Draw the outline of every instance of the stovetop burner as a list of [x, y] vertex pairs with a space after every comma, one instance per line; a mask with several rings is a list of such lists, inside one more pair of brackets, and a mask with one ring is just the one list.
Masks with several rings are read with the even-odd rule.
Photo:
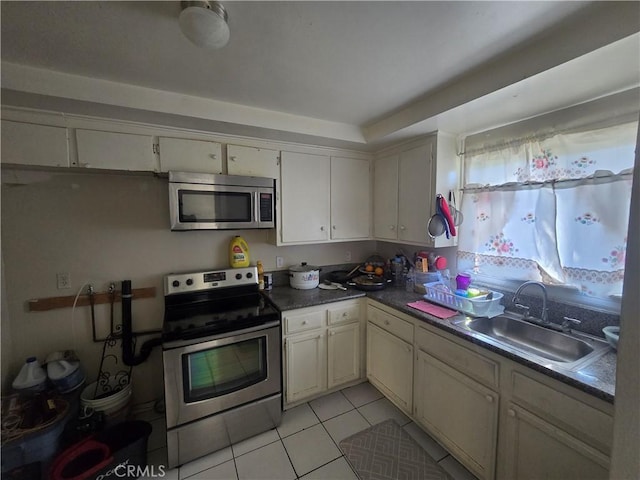
[[165, 277], [165, 314], [163, 330], [163, 342], [178, 340], [196, 339], [243, 329], [280, 319], [280, 313], [258, 290], [256, 267], [249, 268], [189, 273], [177, 275], [173, 274]]

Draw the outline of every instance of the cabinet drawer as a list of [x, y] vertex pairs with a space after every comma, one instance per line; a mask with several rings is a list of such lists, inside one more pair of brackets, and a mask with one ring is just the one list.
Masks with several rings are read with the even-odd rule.
[[525, 406], [531, 411], [555, 425], [560, 425], [565, 430], [576, 437], [600, 450], [606, 454], [610, 454], [613, 435], [613, 417], [550, 386], [542, 383], [518, 372], [514, 371], [511, 377], [513, 401]]
[[449, 365], [490, 387], [497, 387], [499, 382], [499, 364], [483, 356], [456, 344], [445, 338], [424, 329], [419, 326], [416, 331], [416, 343], [419, 348]]
[[368, 306], [367, 315], [368, 320], [379, 327], [400, 338], [412, 344], [413, 343], [414, 329], [413, 325], [408, 322], [372, 306]]
[[326, 310], [317, 310], [313, 311], [296, 313], [292, 314], [284, 313], [285, 334], [295, 333], [323, 327]]
[[358, 302], [356, 303], [350, 303], [334, 308], [328, 309], [328, 321], [330, 325], [350, 322], [360, 320], [360, 303]]

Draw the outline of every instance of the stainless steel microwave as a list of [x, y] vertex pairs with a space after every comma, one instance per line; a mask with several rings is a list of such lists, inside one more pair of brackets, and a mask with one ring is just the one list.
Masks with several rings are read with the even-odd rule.
[[275, 180], [271, 178], [179, 172], [169, 172], [169, 199], [171, 231], [230, 229], [259, 229], [275, 227]]

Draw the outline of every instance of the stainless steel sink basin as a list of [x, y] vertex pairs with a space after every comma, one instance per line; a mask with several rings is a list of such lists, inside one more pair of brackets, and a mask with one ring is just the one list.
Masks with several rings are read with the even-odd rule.
[[576, 332], [566, 333], [539, 326], [508, 314], [504, 314], [491, 318], [471, 318], [458, 322], [459, 326], [487, 337], [497, 344], [510, 347], [527, 356], [533, 357], [566, 369], [573, 369], [584, 366], [608, 351], [609, 347], [607, 342], [592, 336]]

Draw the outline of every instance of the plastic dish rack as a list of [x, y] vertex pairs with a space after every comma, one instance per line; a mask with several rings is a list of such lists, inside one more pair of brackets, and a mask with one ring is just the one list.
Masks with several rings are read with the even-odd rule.
[[476, 317], [487, 317], [491, 318], [504, 313], [504, 307], [500, 304], [503, 294], [498, 292], [493, 292], [493, 297], [490, 301], [483, 298], [467, 298], [456, 295], [447, 291], [448, 287], [444, 284], [440, 282], [433, 282], [424, 284], [426, 293], [423, 297], [429, 301], [458, 311], [465, 314]]

